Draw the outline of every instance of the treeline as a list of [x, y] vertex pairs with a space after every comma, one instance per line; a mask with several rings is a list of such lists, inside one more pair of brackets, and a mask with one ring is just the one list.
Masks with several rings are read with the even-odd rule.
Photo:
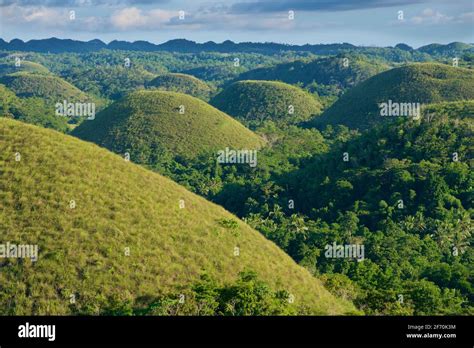
[[392, 55], [392, 61], [395, 55], [414, 54], [450, 55], [465, 51], [473, 52], [473, 45], [458, 42], [454, 42], [446, 45], [436, 44], [427, 45], [416, 49], [404, 44], [399, 44], [394, 47], [381, 48], [356, 46], [348, 43], [291, 45], [267, 42], [263, 43], [257, 42], [246, 42], [238, 43], [228, 40], [221, 43], [210, 42], [200, 43], [184, 39], [174, 39], [161, 44], [155, 44], [145, 41], [139, 41], [131, 42], [114, 40], [107, 44], [100, 40], [96, 39], [87, 42], [67, 39], [50, 38], [39, 40], [32, 40], [25, 42], [19, 39], [13, 39], [9, 43], [0, 38], [0, 50], [60, 53], [67, 52], [91, 52], [105, 49], [152, 52], [157, 51], [182, 52], [187, 53], [212, 52], [230, 53], [237, 52], [247, 52], [267, 54], [274, 54], [283, 51], [294, 51], [309, 52], [320, 55], [333, 55], [345, 51], [356, 51], [363, 52], [373, 50], [385, 51], [385, 55]]
[[[188, 315], [211, 316], [257, 316], [280, 315], [302, 315], [307, 314], [304, 308], [297, 305], [294, 296], [285, 290], [273, 291], [268, 284], [260, 279], [256, 272], [248, 270], [240, 273], [234, 283], [220, 284], [213, 278], [206, 274], [202, 274], [200, 280], [182, 291], [164, 295], [158, 298], [148, 299], [142, 303], [114, 297], [107, 306], [101, 310], [101, 315], [116, 315], [120, 316], [129, 315], [154, 315], [165, 316]], [[88, 314], [82, 312], [79, 314]]]

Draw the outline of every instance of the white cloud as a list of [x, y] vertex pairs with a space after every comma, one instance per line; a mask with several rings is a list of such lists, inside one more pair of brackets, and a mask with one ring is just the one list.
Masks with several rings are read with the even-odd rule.
[[168, 11], [159, 9], [155, 9], [145, 12], [138, 8], [134, 7], [129, 7], [114, 12], [110, 18], [110, 22], [116, 29], [121, 30], [137, 29], [146, 30], [161, 28], [170, 22], [173, 18], [178, 16], [177, 11]]
[[474, 12], [468, 12], [461, 15], [456, 18], [456, 22], [461, 23], [469, 23], [474, 24]]
[[430, 8], [426, 8], [418, 15], [409, 19], [412, 24], [437, 24], [454, 23], [452, 22], [459, 23], [474, 23], [474, 12], [469, 12], [465, 13], [455, 16], [449, 16], [438, 11], [436, 11]]
[[21, 14], [23, 18], [26, 22], [30, 22], [46, 24], [50, 23], [54, 23], [59, 18], [65, 14], [58, 10], [47, 8], [39, 8], [38, 10], [32, 11], [28, 11]]
[[62, 25], [65, 19], [69, 18], [69, 13], [65, 10], [61, 10], [43, 7], [22, 7], [15, 5], [11, 5], [2, 8], [2, 14], [1, 19], [6, 22], [18, 25], [24, 24], [29, 25], [39, 25], [43, 27], [56, 27]]
[[[110, 11], [103, 11], [89, 12], [87, 16], [79, 10], [74, 21], [69, 20], [69, 10], [65, 8], [42, 6], [20, 6], [16, 4], [2, 7], [2, 21], [9, 24], [13, 27], [28, 26], [31, 30], [50, 29], [65, 29], [70, 31], [111, 33], [129, 31], [178, 30], [237, 31], [270, 31], [275, 32], [300, 30], [305, 31], [316, 30], [336, 25], [334, 23], [299, 19], [300, 12], [296, 12], [296, 20], [289, 20], [286, 12], [278, 13], [265, 13], [249, 15], [229, 12], [228, 7], [223, 5], [211, 7], [203, 6], [194, 11], [186, 12], [185, 19], [180, 21], [178, 10], [166, 10], [158, 8], [146, 9], [139, 6], [130, 6], [123, 8], [109, 8]], [[447, 15], [431, 8], [426, 8], [419, 13], [403, 22], [395, 21], [390, 23], [396, 25], [435, 25], [459, 23], [474, 23], [474, 12], [467, 12], [455, 16]], [[92, 0], [70, 0], [76, 3], [87, 4]], [[135, 0], [139, 2], [148, 2], [148, 0]], [[130, 0], [115, 0], [119, 1], [132, 1]], [[57, 0], [48, 0], [52, 3]]]
[[46, 7], [42, 6], [38, 7], [23, 7], [15, 5], [10, 5], [2, 8], [1, 15], [1, 20], [15, 27], [22, 26], [30, 29], [34, 31], [44, 29], [64, 29], [94, 32], [95, 31], [101, 31], [108, 26], [104, 17], [88, 16], [81, 16], [76, 11], [74, 20], [70, 16], [70, 10]]

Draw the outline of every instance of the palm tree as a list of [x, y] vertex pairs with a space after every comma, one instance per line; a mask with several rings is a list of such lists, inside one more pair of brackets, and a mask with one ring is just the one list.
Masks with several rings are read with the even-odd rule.
[[464, 253], [467, 248], [469, 247], [470, 243], [470, 237], [472, 236], [473, 228], [469, 214], [467, 212], [463, 212], [461, 218], [457, 220], [457, 222], [454, 227], [453, 244], [459, 252]]
[[453, 245], [452, 241], [453, 237], [452, 231], [453, 227], [450, 223], [446, 221], [441, 221], [443, 222], [438, 223], [436, 227], [435, 228], [434, 233], [433, 235], [434, 239], [441, 248], [451, 245]]

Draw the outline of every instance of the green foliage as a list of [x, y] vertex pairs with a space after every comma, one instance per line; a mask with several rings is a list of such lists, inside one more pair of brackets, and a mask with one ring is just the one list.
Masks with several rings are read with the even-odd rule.
[[323, 281], [326, 288], [332, 293], [340, 298], [346, 299], [352, 301], [356, 300], [358, 298], [363, 297], [363, 293], [357, 286], [350, 278], [343, 274], [335, 273], [329, 273], [321, 276], [321, 280]]
[[213, 64], [211, 65], [206, 65], [190, 69], [184, 70], [183, 73], [187, 74], [192, 75], [200, 79], [211, 82], [216, 85], [221, 85], [230, 80], [234, 79], [240, 72], [245, 71], [245, 69], [241, 67], [235, 67], [231, 64], [221, 64], [217, 65]]
[[448, 58], [456, 57], [465, 53], [474, 53], [474, 45], [460, 42], [453, 42], [447, 45], [435, 44], [431, 44], [423, 46], [417, 49], [421, 52], [429, 54], [435, 57], [450, 57]]
[[[436, 314], [463, 313], [472, 310], [473, 291], [470, 285], [474, 270], [470, 261], [472, 257], [472, 189], [474, 181], [472, 166], [474, 147], [472, 140], [472, 118], [457, 119], [448, 114], [454, 109], [446, 104], [438, 110], [438, 117], [431, 120], [414, 121], [405, 120], [396, 124], [380, 126], [341, 144], [337, 144], [327, 153], [317, 156], [300, 170], [283, 179], [280, 185], [295, 188], [287, 194], [298, 202], [296, 209], [312, 219], [305, 222], [308, 229], [305, 239], [316, 240], [317, 250], [335, 241], [342, 244], [360, 240], [365, 245], [366, 259], [362, 262], [330, 260], [320, 256], [315, 263], [321, 273], [335, 272], [345, 274], [368, 294], [357, 298], [354, 302], [368, 314]], [[289, 249], [293, 238], [284, 243], [277, 242], [297, 260], [300, 256]], [[343, 152], [349, 153], [349, 162], [343, 162]], [[397, 302], [398, 295], [404, 295], [406, 303]], [[319, 237], [310, 238], [312, 231], [318, 231]], [[426, 276], [432, 283], [422, 283]], [[458, 161], [453, 156], [454, 152], [459, 153]], [[442, 109], [447, 110], [447, 114], [441, 114]], [[312, 221], [316, 221], [316, 226], [312, 228]]]
[[4, 117], [16, 119], [23, 122], [42, 126], [46, 128], [51, 128], [61, 132], [66, 132], [68, 129], [67, 118], [56, 116], [55, 111], [50, 105], [46, 105], [43, 99], [33, 97], [31, 98], [19, 98], [11, 91], [0, 83], [0, 117]]
[[[104, 97], [116, 99], [122, 97], [123, 93], [137, 87], [159, 75], [171, 72], [177, 72], [192, 75], [218, 86], [234, 78], [239, 74], [248, 70], [312, 55], [306, 52], [271, 52], [255, 53], [239, 52], [238, 56], [240, 64], [236, 67], [233, 62], [236, 57], [227, 53], [209, 52], [186, 53], [161, 51], [153, 52], [104, 49], [96, 52], [74, 53], [28, 53], [28, 59], [44, 66], [52, 72], [66, 79], [83, 90]], [[0, 59], [0, 63], [11, 64], [11, 58]], [[130, 68], [124, 68], [125, 59], [129, 59], [131, 64]]]
[[303, 315], [308, 314], [305, 308], [295, 305], [293, 296], [285, 290], [272, 291], [268, 284], [260, 279], [255, 271], [244, 271], [239, 273], [238, 279], [232, 283], [220, 285], [213, 278], [206, 274], [201, 275], [200, 280], [192, 285], [191, 289], [180, 293], [168, 294], [157, 299], [152, 299], [150, 303], [145, 305], [141, 304], [137, 305], [129, 302], [115, 303], [104, 311], [103, 314], [110, 315], [186, 315], [227, 316], [254, 316], [277, 315]]
[[474, 100], [464, 100], [466, 101], [445, 102], [425, 105], [422, 111], [422, 116], [426, 119], [434, 117], [436, 118], [439, 117], [447, 116], [451, 118], [468, 118], [466, 117], [474, 118]]
[[82, 69], [73, 69], [67, 73], [67, 80], [86, 92], [99, 97], [115, 100], [120, 99], [128, 93], [138, 89], [143, 89], [147, 83], [153, 79], [155, 75], [143, 69], [135, 67], [126, 67], [122, 65], [116, 66], [97, 66], [92, 68]]
[[43, 74], [22, 72], [18, 72], [10, 75], [6, 75], [0, 78], [0, 84], [3, 84], [20, 98], [15, 104], [20, 106], [15, 108], [5, 105], [3, 109], [17, 110], [9, 113], [15, 118], [25, 122], [43, 126], [65, 132], [76, 125], [82, 122], [86, 118], [75, 117], [73, 118], [64, 116], [56, 115], [56, 104], [65, 102], [70, 103], [95, 103], [95, 111], [99, 111], [104, 105], [105, 101], [87, 94], [77, 88], [66, 81], [58, 77], [51, 74]]
[[265, 121], [271, 121], [282, 124], [293, 124], [307, 120], [313, 116], [319, 114], [321, 110], [321, 104], [316, 99], [306, 92], [296, 87], [279, 82], [269, 81], [241, 81], [232, 84], [211, 100], [211, 104], [248, 125], [254, 127], [259, 126]]
[[238, 228], [238, 224], [237, 221], [233, 220], [228, 220], [222, 219], [224, 220], [219, 220], [219, 224], [224, 227], [231, 230], [234, 230]]
[[291, 84], [301, 84], [309, 88], [321, 95], [337, 95], [346, 89], [352, 87], [369, 78], [390, 68], [388, 65], [367, 58], [358, 54], [341, 54], [334, 57], [327, 57], [310, 60], [298, 60], [293, 62], [280, 64], [271, 67], [252, 70], [239, 75], [238, 80], [273, 80], [285, 82]]

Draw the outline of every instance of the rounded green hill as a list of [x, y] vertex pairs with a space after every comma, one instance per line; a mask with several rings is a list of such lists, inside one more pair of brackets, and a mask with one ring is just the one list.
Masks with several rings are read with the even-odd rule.
[[132, 160], [138, 163], [153, 163], [157, 156], [165, 152], [185, 158], [194, 158], [202, 154], [222, 150], [227, 147], [235, 149], [259, 149], [263, 144], [263, 140], [234, 119], [199, 99], [184, 94], [168, 91], [151, 90], [134, 92], [114, 103], [97, 115], [95, 120], [84, 123], [74, 130], [73, 135], [107, 148], [117, 153], [130, 153]]
[[[294, 306], [306, 307], [306, 312], [320, 314], [342, 314], [355, 309], [352, 305], [329, 294], [317, 279], [264, 237], [224, 209], [186, 190], [172, 181], [132, 163], [93, 144], [53, 131], [0, 117], [0, 161], [2, 168], [0, 202], [0, 231], [2, 242], [38, 246], [37, 261], [32, 261], [28, 258], [0, 258], [1, 273], [0, 315], [43, 315], [102, 314], [106, 309], [119, 303], [146, 303], [161, 295], [191, 286], [204, 271], [219, 282], [234, 281], [238, 273], [245, 269], [252, 269], [274, 289], [285, 289], [294, 295]], [[235, 227], [231, 231], [220, 222], [233, 220]], [[238, 256], [234, 256], [236, 247], [240, 248]]]
[[422, 63], [403, 66], [379, 74], [363, 82], [347, 92], [335, 103], [319, 117], [315, 118], [313, 125], [340, 124], [353, 128], [365, 129], [375, 124], [396, 117], [381, 117], [379, 105], [383, 103], [420, 103], [420, 107], [426, 104], [474, 99], [474, 71], [468, 69], [453, 67], [446, 65], [430, 63]]
[[280, 82], [270, 81], [256, 81], [248, 80], [233, 83], [212, 99], [211, 104], [248, 125], [257, 126], [266, 120], [270, 120], [278, 123], [293, 124], [307, 120], [321, 111], [321, 104], [312, 96], [308, 93], [297, 87]]
[[190, 95], [201, 99], [208, 100], [212, 91], [209, 85], [195, 77], [190, 75], [177, 73], [170, 73], [168, 74], [160, 75], [148, 83], [147, 87], [170, 91], [178, 92]]
[[21, 72], [18, 73], [7, 75], [0, 78], [0, 83], [5, 85], [14, 92], [18, 97], [38, 97], [53, 103], [63, 102], [64, 99], [68, 102], [84, 102], [91, 99], [88, 95], [77, 88], [68, 82], [58, 77], [53, 76]]
[[49, 70], [41, 64], [29, 61], [21, 61], [20, 65], [18, 66], [15, 65], [15, 62], [8, 63], [4, 63], [0, 64], [0, 76], [21, 72], [33, 73], [37, 74], [41, 74], [45, 75], [50, 74]]

